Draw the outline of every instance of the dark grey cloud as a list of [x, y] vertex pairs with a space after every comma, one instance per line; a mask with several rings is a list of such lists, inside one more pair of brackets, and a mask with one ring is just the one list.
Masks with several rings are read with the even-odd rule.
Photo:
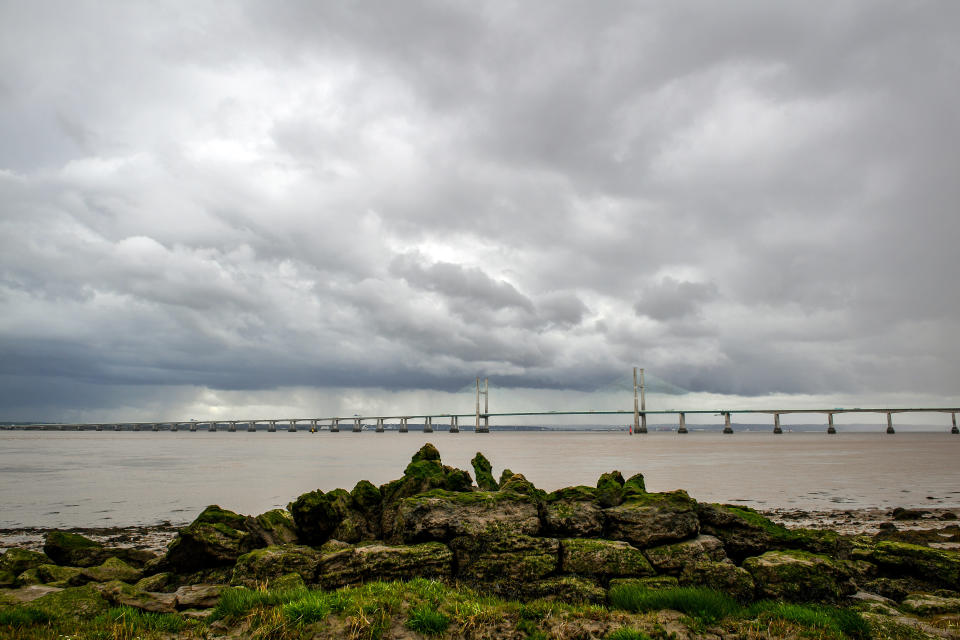
[[373, 6], [331, 2], [243, 3], [186, 9], [172, 2], [104, 8], [77, 2], [0, 5], [0, 373], [10, 383], [0, 402], [0, 419], [164, 406], [194, 411], [238, 404], [241, 391], [256, 406], [297, 407], [306, 388], [321, 395], [339, 388], [404, 390], [456, 390], [480, 374], [507, 386], [588, 390], [639, 365], [684, 389], [743, 396], [911, 393], [951, 405], [958, 401], [960, 300], [953, 292], [960, 273], [956, 141], [960, 132], [959, 6], [951, 3], [864, 1], [778, 5], [762, 2], [639, 4], [630, 2], [454, 3], [425, 1]]

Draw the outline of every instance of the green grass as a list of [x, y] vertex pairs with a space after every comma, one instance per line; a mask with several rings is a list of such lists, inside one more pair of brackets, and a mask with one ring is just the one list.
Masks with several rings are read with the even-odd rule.
[[812, 604], [797, 604], [769, 601], [760, 601], [750, 606], [744, 613], [744, 617], [755, 618], [760, 622], [766, 622], [777, 619], [788, 621], [806, 628], [827, 630], [856, 640], [868, 640], [872, 635], [869, 625], [858, 612], [831, 606]]
[[157, 631], [176, 633], [184, 629], [188, 624], [187, 620], [177, 614], [166, 614], [147, 612], [130, 607], [123, 607], [110, 608], [107, 612], [101, 614], [94, 619], [94, 624], [119, 625], [132, 632]]
[[408, 619], [405, 624], [409, 629], [429, 635], [440, 635], [446, 630], [450, 623], [450, 618], [430, 605], [421, 605], [412, 608], [409, 613]]
[[322, 621], [335, 611], [341, 609], [342, 603], [336, 594], [322, 591], [311, 591], [299, 598], [282, 605], [282, 612], [285, 619], [296, 624], [309, 624], [315, 622]]
[[606, 640], [651, 640], [650, 635], [638, 630], [624, 627], [611, 632], [611, 633], [606, 636]]
[[726, 617], [735, 615], [741, 612], [742, 608], [733, 598], [721, 592], [703, 587], [681, 587], [652, 590], [633, 583], [615, 586], [609, 593], [609, 601], [613, 607], [633, 612], [642, 612], [654, 610], [671, 609], [679, 611], [704, 624], [713, 624]]
[[28, 607], [16, 607], [8, 609], [0, 610], [0, 626], [21, 627], [47, 623], [51, 620], [51, 616], [45, 611], [27, 606]]
[[253, 590], [242, 588], [229, 588], [222, 593], [220, 599], [211, 616], [211, 620], [230, 619], [239, 617], [256, 608], [282, 605], [302, 597], [307, 594], [308, 590], [304, 588], [272, 590]]

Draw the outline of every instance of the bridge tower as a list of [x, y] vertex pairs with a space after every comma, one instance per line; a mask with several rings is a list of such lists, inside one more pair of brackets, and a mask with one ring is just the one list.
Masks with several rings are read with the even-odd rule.
[[638, 368], [634, 367], [633, 373], [634, 379], [634, 425], [633, 432], [643, 434], [648, 433], [647, 422], [647, 417], [645, 411], [645, 395], [644, 372], [643, 368], [639, 368], [639, 386], [637, 377]]
[[[484, 388], [482, 392], [480, 389], [480, 377], [476, 378], [476, 420], [475, 433], [489, 433], [489, 391], [488, 378], [484, 378]], [[484, 398], [484, 410], [482, 415], [480, 412], [480, 397], [482, 394]], [[483, 418], [483, 426], [480, 421], [481, 415]]]
[[729, 412], [724, 412], [724, 423], [725, 425], [723, 431], [724, 434], [733, 434], [734, 432], [731, 425], [731, 418]]

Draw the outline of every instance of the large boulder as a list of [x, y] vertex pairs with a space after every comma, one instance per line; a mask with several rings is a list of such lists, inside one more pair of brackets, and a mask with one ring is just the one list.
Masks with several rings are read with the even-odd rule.
[[245, 528], [260, 539], [260, 543], [265, 546], [296, 543], [297, 539], [295, 524], [291, 515], [288, 511], [281, 509], [273, 509], [257, 516], [245, 520]]
[[729, 594], [741, 603], [747, 603], [753, 599], [755, 590], [754, 580], [748, 571], [735, 565], [729, 560], [716, 561], [701, 559], [685, 565], [679, 577], [679, 584], [685, 586], [703, 586]]
[[57, 530], [53, 530], [46, 533], [43, 550], [45, 554], [57, 565], [79, 567], [89, 567], [99, 565], [111, 555], [110, 551], [101, 544], [81, 535]]
[[603, 513], [597, 502], [597, 488], [580, 485], [557, 490], [545, 495], [542, 506], [542, 515], [545, 532], [552, 536], [565, 537], [593, 538], [601, 536], [603, 532]]
[[110, 557], [99, 566], [87, 568], [82, 570], [83, 575], [90, 581], [99, 582], [108, 582], [114, 580], [118, 580], [129, 583], [138, 581], [142, 576], [141, 571], [124, 562], [118, 558]]
[[707, 535], [701, 535], [696, 538], [673, 544], [649, 548], [645, 550], [645, 555], [657, 572], [673, 575], [679, 575], [688, 565], [704, 561], [722, 561], [727, 559], [723, 546], [718, 538]]
[[407, 546], [389, 546], [377, 543], [366, 543], [325, 554], [321, 557], [317, 570], [316, 581], [322, 588], [330, 590], [373, 580], [408, 580], [418, 577], [433, 579], [447, 579], [452, 575], [453, 553], [444, 545], [436, 542]]
[[566, 573], [600, 577], [608, 579], [614, 577], [646, 577], [656, 573], [642, 552], [626, 542], [594, 539], [561, 539], [561, 570]]
[[425, 541], [446, 541], [458, 536], [473, 535], [486, 535], [500, 529], [527, 535], [536, 535], [541, 528], [537, 501], [528, 495], [507, 491], [490, 492], [486, 491], [460, 492], [434, 490], [423, 494], [401, 500], [397, 508], [393, 530], [393, 539], [407, 543]]
[[459, 537], [451, 540], [450, 546], [456, 557], [457, 578], [481, 586], [486, 590], [505, 595], [517, 595], [523, 592], [524, 585], [539, 581], [556, 572], [558, 568], [560, 543], [558, 539], [533, 537], [526, 535], [501, 532], [497, 535]]
[[834, 603], [855, 592], [856, 588], [845, 569], [838, 563], [825, 556], [797, 550], [789, 551], [769, 551], [760, 556], [747, 558], [742, 565], [754, 578], [757, 597], [802, 602], [813, 602]]
[[301, 495], [288, 506], [294, 522], [298, 540], [302, 543], [312, 545], [319, 546], [329, 539], [342, 520], [349, 505], [349, 494], [340, 489], [326, 493], [318, 489]]
[[492, 465], [482, 453], [478, 452], [470, 462], [474, 470], [477, 485], [481, 490], [490, 491], [497, 491], [499, 486], [492, 474]]
[[623, 500], [623, 493], [624, 479], [622, 475], [619, 471], [613, 471], [601, 475], [597, 482], [597, 500], [601, 507], [607, 508], [619, 505]]
[[850, 554], [851, 544], [834, 531], [806, 529], [789, 529], [777, 524], [750, 508], [738, 506], [702, 503], [697, 506], [702, 532], [716, 537], [721, 540], [728, 556], [736, 562], [741, 562], [744, 558], [761, 554], [768, 550], [797, 549], [844, 559]]
[[17, 583], [21, 585], [27, 585], [46, 584], [57, 587], [80, 586], [91, 580], [81, 574], [86, 570], [75, 567], [69, 567], [52, 564], [43, 564], [24, 571], [17, 578]]
[[855, 548], [851, 555], [856, 559], [865, 560], [878, 566], [882, 572], [888, 575], [913, 577], [929, 583], [949, 589], [960, 590], [960, 552], [954, 550], [938, 549], [901, 542], [881, 541], [871, 546]]
[[699, 531], [699, 522], [696, 509], [696, 501], [690, 498], [684, 490], [661, 493], [634, 494], [630, 499], [615, 507], [603, 510], [606, 521], [606, 538], [617, 540], [624, 540], [639, 548], [644, 548], [679, 541], [696, 536]]
[[172, 593], [157, 593], [145, 591], [118, 580], [114, 580], [106, 583], [95, 585], [96, 589], [104, 599], [117, 606], [127, 606], [154, 613], [172, 613], [176, 611], [176, 595]]
[[231, 584], [254, 588], [262, 584], [270, 585], [277, 580], [291, 573], [299, 575], [306, 584], [314, 584], [322, 553], [310, 547], [297, 545], [283, 545], [257, 549], [239, 557], [233, 571]]
[[17, 548], [10, 548], [0, 556], [0, 572], [5, 571], [12, 573], [15, 576], [25, 571], [42, 565], [51, 563], [51, 559], [43, 553]]
[[206, 508], [190, 525], [180, 530], [168, 547], [164, 563], [179, 573], [190, 573], [213, 567], [224, 567], [234, 564], [238, 557], [260, 545], [261, 540], [247, 529], [247, 518], [234, 512], [222, 509], [215, 504]]

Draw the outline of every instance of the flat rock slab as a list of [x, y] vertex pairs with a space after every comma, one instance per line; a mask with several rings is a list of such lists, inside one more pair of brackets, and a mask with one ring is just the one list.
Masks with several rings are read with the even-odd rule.
[[910, 594], [901, 603], [902, 608], [912, 613], [923, 615], [945, 614], [952, 613], [960, 613], [960, 598], [952, 597], [942, 597], [930, 594]]
[[1, 593], [6, 597], [18, 603], [27, 603], [50, 593], [61, 591], [63, 589], [46, 585], [31, 585], [17, 589], [5, 590]]
[[211, 608], [216, 606], [225, 587], [223, 585], [201, 584], [185, 586], [178, 588], [174, 595], [176, 599], [176, 607], [179, 609], [198, 609]]

